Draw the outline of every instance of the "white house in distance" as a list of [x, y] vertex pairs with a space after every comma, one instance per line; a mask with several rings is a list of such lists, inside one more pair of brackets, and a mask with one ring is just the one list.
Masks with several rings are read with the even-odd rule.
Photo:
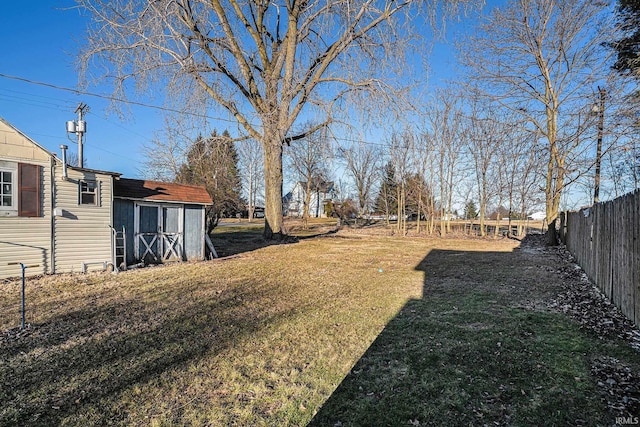
[[546, 218], [546, 213], [542, 211], [538, 211], [533, 213], [528, 216], [528, 219], [538, 221], [545, 220]]
[[[326, 207], [327, 203], [334, 201], [336, 194], [333, 182], [327, 181], [322, 181], [316, 186], [312, 187], [312, 190], [309, 205], [309, 215], [314, 218], [327, 217]], [[304, 206], [307, 183], [299, 180], [294, 186], [292, 190], [283, 197], [283, 213], [287, 216], [298, 217], [302, 217], [304, 210]]]

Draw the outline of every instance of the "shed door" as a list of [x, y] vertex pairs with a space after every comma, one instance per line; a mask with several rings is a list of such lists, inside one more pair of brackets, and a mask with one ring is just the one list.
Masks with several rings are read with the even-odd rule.
[[161, 261], [160, 253], [161, 249], [159, 238], [159, 214], [158, 207], [141, 205], [139, 208], [138, 240], [138, 251], [137, 258], [146, 263], [156, 263]]
[[162, 257], [163, 261], [176, 260], [181, 260], [183, 253], [183, 241], [180, 224], [181, 213], [181, 207], [162, 207], [161, 210], [160, 220], [162, 226], [160, 231], [162, 234], [161, 243]]

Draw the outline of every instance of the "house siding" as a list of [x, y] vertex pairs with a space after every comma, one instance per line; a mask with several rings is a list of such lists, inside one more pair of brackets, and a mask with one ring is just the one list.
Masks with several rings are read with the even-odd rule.
[[17, 217], [17, 207], [15, 213], [0, 215], [0, 278], [15, 277], [21, 275], [21, 269], [19, 265], [8, 265], [14, 263], [22, 263], [29, 266], [24, 273], [28, 275], [51, 273], [51, 251], [52, 247], [51, 236], [51, 157], [47, 152], [36, 145], [25, 136], [0, 120], [0, 166], [17, 170], [18, 163], [25, 163], [39, 166], [40, 176], [40, 205], [41, 215], [37, 217]]
[[[68, 169], [68, 179], [62, 180], [62, 167], [58, 165], [55, 175], [61, 178], [56, 181], [56, 203], [55, 208], [62, 211], [62, 216], [54, 216], [55, 272], [82, 272], [82, 263], [112, 262], [112, 231], [110, 227], [112, 215], [112, 176], [98, 173]], [[99, 206], [94, 206], [79, 205], [79, 180], [97, 181], [98, 185]], [[87, 267], [87, 271], [102, 270], [103, 266], [98, 264], [94, 264]]]
[[[300, 182], [297, 182], [294, 187], [287, 197], [286, 205], [284, 214], [289, 216], [302, 217], [304, 212], [304, 206], [306, 190]], [[318, 191], [320, 192], [312, 191], [310, 196], [309, 207], [309, 214], [311, 218], [326, 217], [324, 201], [333, 199], [333, 194], [330, 192]]]

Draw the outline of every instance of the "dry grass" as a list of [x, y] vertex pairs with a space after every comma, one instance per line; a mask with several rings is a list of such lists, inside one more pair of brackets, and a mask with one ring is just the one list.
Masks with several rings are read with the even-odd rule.
[[[0, 425], [306, 425], [316, 415], [317, 424], [334, 423], [327, 399], [382, 332], [417, 301], [422, 301], [425, 289], [437, 296], [426, 310], [443, 310], [451, 318], [451, 305], [472, 304], [475, 317], [494, 287], [499, 293], [488, 298], [496, 312], [514, 300], [542, 298], [549, 289], [535, 291], [521, 287], [509, 297], [514, 282], [513, 268], [531, 268], [524, 283], [529, 286], [554, 273], [535, 269], [541, 260], [533, 258], [526, 266], [513, 250], [517, 242], [509, 241], [405, 239], [340, 233], [290, 244], [268, 246], [228, 259], [151, 268], [114, 275], [58, 276], [27, 280], [27, 330], [19, 333], [19, 282], [5, 283], [0, 289]], [[464, 288], [448, 288], [458, 273], [445, 263], [459, 263], [474, 252], [478, 269], [484, 264], [488, 281], [472, 281], [470, 294], [461, 298]], [[497, 316], [468, 323], [472, 329], [484, 330], [484, 322], [505, 320]], [[406, 424], [405, 412], [397, 413], [399, 424]], [[349, 413], [357, 418], [361, 405]], [[341, 420], [348, 426], [349, 412]], [[437, 284], [430, 274], [440, 274]], [[341, 400], [339, 392], [330, 401]]]

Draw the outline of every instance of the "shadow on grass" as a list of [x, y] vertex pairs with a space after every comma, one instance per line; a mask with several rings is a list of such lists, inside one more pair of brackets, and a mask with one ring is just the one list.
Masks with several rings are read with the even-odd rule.
[[291, 244], [296, 243], [300, 240], [333, 235], [337, 232], [335, 225], [328, 226], [324, 224], [310, 224], [308, 228], [304, 230], [301, 225], [296, 225], [290, 226], [289, 235], [282, 241], [272, 241], [263, 239], [263, 226], [256, 224], [239, 223], [238, 225], [228, 225], [220, 227], [212, 234], [211, 238], [217, 252], [220, 257], [225, 257], [232, 256], [260, 249], [269, 246], [279, 244]]
[[90, 423], [100, 425], [127, 424], [126, 411], [118, 411], [118, 403], [122, 392], [161, 378], [211, 355], [218, 354], [268, 325], [289, 314], [285, 309], [277, 312], [255, 308], [266, 296], [256, 285], [214, 293], [206, 299], [197, 294], [200, 284], [193, 284], [182, 293], [170, 289], [156, 301], [157, 288], [148, 291], [146, 297], [121, 298], [115, 303], [88, 304], [82, 308], [48, 320], [46, 324], [36, 324], [31, 327], [30, 334], [19, 339], [0, 341], [0, 426], [19, 425], [59, 425], [63, 423], [86, 424], [85, 414], [93, 413]]
[[590, 358], [602, 346], [561, 314], [528, 308], [554, 291], [559, 279], [538, 263], [544, 262], [544, 256], [524, 257], [521, 248], [511, 252], [470, 252], [432, 250], [415, 269], [424, 272], [423, 298], [409, 301], [379, 335], [310, 422], [310, 426], [354, 426], [447, 425], [610, 425], [614, 421], [600, 401], [596, 386], [590, 375]]

